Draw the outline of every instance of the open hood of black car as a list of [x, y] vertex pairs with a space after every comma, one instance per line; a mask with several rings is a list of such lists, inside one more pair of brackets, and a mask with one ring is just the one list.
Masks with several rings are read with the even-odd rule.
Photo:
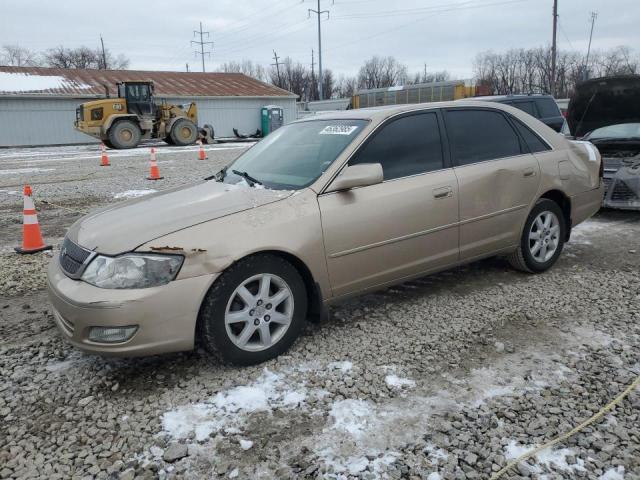
[[579, 138], [598, 128], [611, 125], [625, 123], [640, 123], [640, 75], [621, 76], [597, 78], [586, 81], [577, 85], [574, 95], [571, 97], [567, 112], [567, 120], [572, 136]]

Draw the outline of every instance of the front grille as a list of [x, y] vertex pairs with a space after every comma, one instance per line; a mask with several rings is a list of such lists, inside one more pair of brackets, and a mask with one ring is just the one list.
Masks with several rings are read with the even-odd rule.
[[78, 274], [83, 264], [87, 259], [91, 253], [91, 251], [85, 249], [75, 244], [67, 238], [65, 238], [61, 252], [60, 259], [60, 263], [63, 270], [70, 275], [74, 275]]
[[622, 201], [624, 202], [637, 200], [638, 198], [636, 194], [622, 181], [616, 181], [614, 189], [611, 195], [611, 201]]

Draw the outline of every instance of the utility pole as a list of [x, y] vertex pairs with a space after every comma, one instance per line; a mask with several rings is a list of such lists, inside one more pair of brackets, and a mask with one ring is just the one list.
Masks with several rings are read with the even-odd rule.
[[317, 10], [312, 9], [308, 9], [308, 15], [310, 19], [311, 12], [317, 14], [318, 40], [319, 53], [318, 54], [318, 64], [319, 68], [318, 81], [319, 100], [323, 100], [323, 82], [322, 59], [322, 51], [321, 28], [321, 20], [322, 14], [327, 14], [327, 20], [329, 17], [329, 10], [321, 10], [321, 0], [317, 0]]
[[103, 64], [102, 68], [105, 69], [107, 69], [106, 55], [105, 50], [104, 43], [102, 35], [100, 35], [100, 38], [102, 50], [102, 58]]
[[311, 53], [311, 78], [312, 82], [311, 87], [311, 91], [310, 100], [312, 100], [316, 90], [315, 85], [316, 80], [315, 77], [315, 66], [314, 51], [312, 48]]
[[279, 65], [280, 65], [279, 60], [279, 58], [275, 50], [273, 50], [275, 63], [270, 65], [277, 67], [276, 68], [278, 81], [278, 85], [281, 89], [282, 88], [282, 84], [281, 79]]
[[427, 81], [427, 65], [425, 61], [424, 66], [423, 82], [426, 83]]
[[552, 57], [551, 76], [550, 87], [551, 91], [551, 95], [555, 97], [556, 93], [556, 68], [557, 46], [557, 34], [558, 4], [558, 0], [554, 0], [553, 11], [553, 24], [552, 47]]
[[584, 71], [584, 80], [588, 80], [589, 74], [588, 69], [590, 52], [595, 21], [599, 13], [591, 11], [591, 26], [587, 53], [585, 62]]
[[189, 65], [190, 64], [186, 63], [186, 72], [189, 72]]
[[203, 39], [205, 34], [209, 38], [211, 32], [204, 32], [202, 28], [202, 22], [200, 22], [200, 27], [199, 31], [194, 31], [194, 36], [199, 36], [201, 41], [192, 40], [190, 44], [200, 45], [200, 52], [193, 52], [197, 55], [200, 55], [202, 62], [202, 72], [205, 72], [205, 54], [211, 57], [211, 51], [206, 51], [205, 53], [204, 46], [207, 45], [211, 45], [211, 48], [213, 48], [213, 42], [209, 41], [204, 41]]

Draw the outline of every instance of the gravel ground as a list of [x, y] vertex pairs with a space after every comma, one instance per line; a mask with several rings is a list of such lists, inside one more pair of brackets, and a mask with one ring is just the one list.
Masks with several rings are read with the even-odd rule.
[[[604, 211], [577, 229], [556, 267], [540, 276], [515, 273], [501, 259], [492, 259], [367, 295], [334, 307], [328, 321], [310, 325], [288, 354], [259, 366], [241, 368], [221, 365], [201, 351], [141, 359], [106, 359], [83, 354], [68, 346], [54, 328], [44, 290], [44, 269], [50, 257], [45, 253], [27, 257], [7, 253], [19, 239], [20, 198], [0, 193], [0, 285], [0, 478], [333, 478], [486, 479], [517, 455], [566, 431], [595, 413], [640, 375], [640, 213]], [[504, 478], [582, 478], [612, 480], [640, 478], [640, 393], [636, 391], [597, 423], [507, 474]], [[93, 208], [111, 200], [119, 192], [167, 186], [200, 178], [235, 157], [241, 149], [210, 151], [207, 164], [193, 160], [190, 152], [162, 153], [160, 167], [168, 178], [163, 186], [144, 181], [145, 154], [113, 160], [110, 173], [101, 174], [95, 159], [49, 160], [46, 167], [57, 169], [30, 177], [37, 197], [72, 208]], [[50, 240], [58, 241], [78, 213], [41, 209], [42, 229]], [[28, 181], [24, 172], [8, 180], [2, 169], [30, 168], [22, 151], [0, 152], [0, 190]], [[73, 180], [95, 169], [101, 177], [82, 181]]]

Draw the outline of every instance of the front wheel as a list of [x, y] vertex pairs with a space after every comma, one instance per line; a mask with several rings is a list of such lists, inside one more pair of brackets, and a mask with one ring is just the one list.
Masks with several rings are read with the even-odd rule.
[[516, 269], [532, 273], [537, 273], [545, 271], [555, 264], [562, 251], [566, 234], [566, 224], [562, 210], [554, 201], [547, 199], [541, 199], [536, 204], [528, 216], [522, 235], [519, 247], [509, 258], [511, 265]]
[[171, 129], [170, 136], [175, 146], [185, 146], [193, 144], [197, 140], [198, 132], [196, 125], [188, 119], [181, 118], [174, 123]]
[[199, 336], [205, 347], [211, 352], [220, 354], [223, 359], [236, 364], [247, 365], [260, 363], [275, 357], [287, 350], [299, 335], [307, 313], [307, 297], [304, 282], [295, 267], [285, 260], [277, 256], [269, 254], [260, 254], [249, 257], [235, 264], [222, 274], [210, 290], [202, 305], [199, 318]]
[[141, 137], [141, 131], [138, 125], [132, 121], [124, 119], [126, 120], [119, 120], [113, 125], [110, 127], [108, 135], [110, 144], [117, 149], [125, 149], [134, 148], [139, 144]]

